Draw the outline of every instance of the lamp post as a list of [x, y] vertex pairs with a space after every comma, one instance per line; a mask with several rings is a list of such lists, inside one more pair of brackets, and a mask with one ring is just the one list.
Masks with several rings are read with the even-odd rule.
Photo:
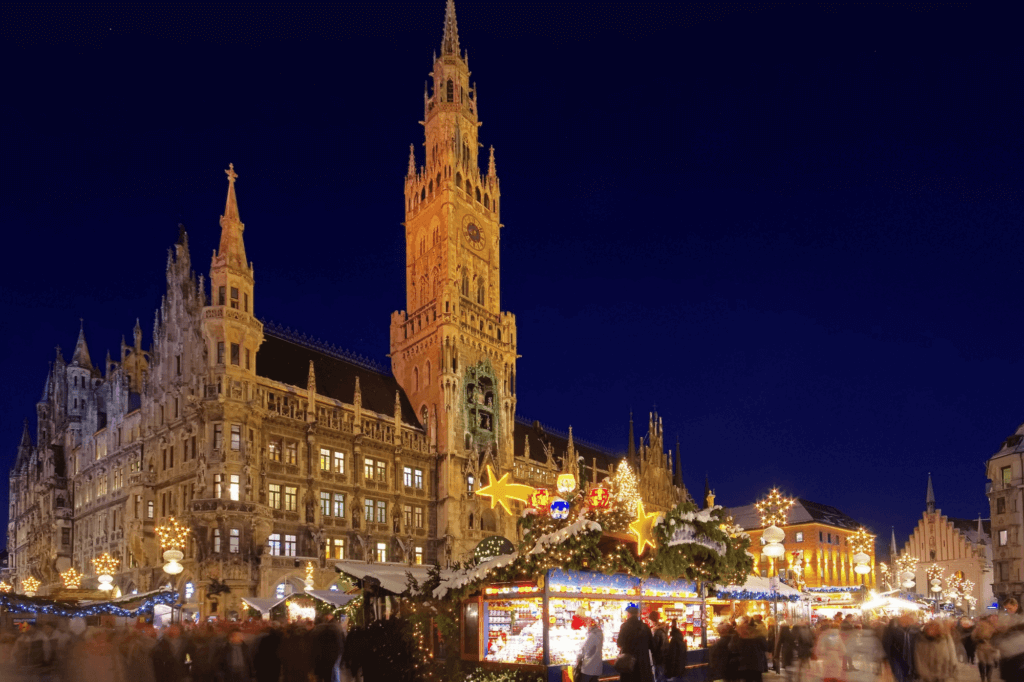
[[163, 558], [166, 563], [163, 568], [164, 572], [172, 576], [180, 574], [184, 569], [180, 562], [184, 557], [182, 550], [185, 546], [189, 528], [179, 523], [175, 517], [169, 517], [166, 524], [158, 527], [156, 531], [163, 549]]
[[[775, 567], [775, 561], [785, 556], [786, 552], [783, 543], [785, 539], [785, 531], [780, 527], [786, 524], [788, 511], [795, 503], [796, 499], [784, 497], [777, 488], [773, 488], [766, 498], [756, 503], [756, 508], [761, 517], [762, 525], [764, 529], [761, 537], [765, 544], [762, 548], [762, 554], [770, 558], [771, 566]], [[779, 625], [777, 592], [774, 586], [774, 581], [778, 579], [778, 571], [772, 570], [774, 601], [774, 612], [776, 623], [776, 637], [778, 637], [778, 629]]]

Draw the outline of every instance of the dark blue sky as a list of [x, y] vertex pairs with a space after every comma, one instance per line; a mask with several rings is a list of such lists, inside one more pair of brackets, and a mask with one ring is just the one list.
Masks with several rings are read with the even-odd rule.
[[[905, 539], [923, 508], [926, 473], [932, 471], [940, 508], [959, 517], [986, 513], [984, 462], [1024, 418], [1023, 304], [1024, 63], [1014, 19], [996, 5], [725, 8], [701, 5], [479, 3], [462, 0], [457, 5], [461, 41], [479, 88], [482, 143], [495, 146], [503, 200], [503, 306], [519, 318], [519, 413], [608, 446], [624, 448], [630, 408], [642, 426], [655, 403], [671, 440], [681, 439], [687, 484], [699, 495], [707, 471], [724, 505], [748, 504], [774, 484], [795, 495], [834, 505], [887, 537], [892, 524]], [[256, 265], [256, 314], [378, 359], [387, 354], [389, 313], [404, 306], [403, 185], [408, 145], [422, 142], [422, 89], [442, 32], [444, 2], [271, 8], [264, 5], [101, 7], [6, 4], [0, 12], [0, 51], [5, 61], [2, 220], [6, 249], [0, 283], [0, 466], [12, 465], [23, 417], [33, 416], [55, 345], [72, 350], [81, 316], [97, 362], [141, 319], [148, 345], [168, 249], [185, 223], [197, 270], [208, 271], [227, 185], [222, 169], [234, 162], [248, 256]]]

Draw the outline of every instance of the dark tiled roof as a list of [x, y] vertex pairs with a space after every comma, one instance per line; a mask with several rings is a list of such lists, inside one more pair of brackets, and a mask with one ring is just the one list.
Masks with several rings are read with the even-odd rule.
[[400, 392], [403, 422], [417, 427], [421, 426], [409, 400], [395, 378], [389, 373], [370, 369], [368, 365], [324, 349], [316, 349], [294, 340], [285, 339], [274, 331], [265, 329], [265, 339], [257, 353], [257, 372], [260, 376], [304, 390], [307, 386], [309, 362], [313, 360], [317, 393], [351, 405], [354, 401], [355, 379], [359, 378], [363, 409], [386, 415], [394, 415], [396, 392]]
[[[544, 451], [545, 443], [553, 448], [555, 463], [560, 466], [568, 448], [568, 434], [542, 425], [540, 422], [517, 417], [514, 442], [514, 452], [516, 457], [523, 457], [526, 439], [530, 441], [529, 452], [531, 460], [542, 463], [547, 462]], [[584, 466], [591, 467], [596, 457], [598, 467], [607, 470], [612, 463], [616, 463], [624, 455], [578, 439], [574, 433], [574, 445], [577, 455], [584, 457]]]
[[[978, 519], [964, 519], [948, 517], [946, 518], [955, 528], [963, 533], [970, 542], [977, 542], [976, 534], [977, 535]], [[983, 532], [986, 538], [991, 537], [991, 523], [990, 519], [982, 519], [982, 526]]]
[[801, 498], [797, 501], [806, 511], [812, 520], [836, 527], [854, 530], [859, 529], [862, 525], [853, 519], [837, 509], [831, 506], [813, 502]]

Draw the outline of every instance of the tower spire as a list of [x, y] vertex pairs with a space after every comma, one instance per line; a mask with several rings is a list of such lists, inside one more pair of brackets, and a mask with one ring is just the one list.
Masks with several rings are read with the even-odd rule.
[[931, 475], [929, 471], [928, 477], [926, 501], [927, 511], [932, 514], [935, 510], [935, 499]]
[[80, 319], [80, 330], [72, 359], [72, 364], [76, 364], [81, 367], [86, 369], [93, 370], [84, 334], [84, 320]]
[[410, 143], [409, 151], [408, 168], [407, 173], [407, 177], [411, 178], [415, 177], [416, 173], [416, 164], [414, 150], [414, 145]]
[[892, 527], [891, 543], [890, 548], [890, 562], [894, 561], [898, 554], [896, 541], [894, 527]]
[[[29, 423], [27, 417], [23, 423], [23, 432], [20, 444], [20, 447], [31, 448], [31, 438], [29, 428]], [[979, 529], [980, 527], [980, 515], [979, 517]]]
[[490, 150], [488, 166], [488, 177], [492, 178], [496, 177], [496, 166], [495, 162], [494, 145], [490, 146]]
[[238, 177], [231, 163], [225, 173], [227, 175], [229, 184], [225, 210], [220, 220], [222, 231], [218, 256], [226, 260], [229, 267], [240, 270], [247, 270], [247, 263], [243, 239], [244, 225], [240, 220], [235, 189], [235, 183]]
[[460, 51], [458, 33], [455, 10], [454, 0], [447, 1], [444, 25], [444, 31], [441, 52], [442, 56], [447, 55], [451, 55], [460, 56]]

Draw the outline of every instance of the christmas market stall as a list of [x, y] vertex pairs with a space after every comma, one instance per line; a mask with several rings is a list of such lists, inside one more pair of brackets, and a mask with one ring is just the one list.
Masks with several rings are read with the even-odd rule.
[[362, 612], [360, 617], [365, 625], [376, 620], [386, 619], [400, 612], [402, 595], [409, 593], [410, 580], [418, 584], [427, 581], [429, 566], [383, 562], [377, 563], [368, 563], [363, 561], [341, 560], [335, 563], [335, 569], [352, 580], [353, 584], [361, 591]]
[[[774, 616], [778, 619], [786, 619], [792, 621], [800, 617], [806, 617], [806, 603], [801, 592], [777, 579], [750, 575], [742, 585], [731, 585], [716, 588], [714, 597], [707, 599], [713, 626], [717, 621], [735, 618], [744, 615]], [[717, 640], [717, 636], [712, 634], [710, 639]]]
[[22, 594], [0, 593], [0, 611], [8, 624], [46, 621], [55, 622], [80, 618], [88, 625], [99, 625], [102, 621], [114, 625], [125, 625], [128, 621], [140, 618], [154, 619], [162, 614], [169, 620], [178, 601], [178, 592], [169, 590], [161, 590], [139, 594], [132, 594], [109, 600], [85, 599], [78, 598], [73, 594], [74, 590], [65, 590], [58, 599], [31, 597]]
[[673, 620], [688, 639], [688, 677], [703, 679], [706, 665], [706, 615], [701, 595], [705, 585], [742, 580], [752, 569], [748, 536], [726, 522], [721, 506], [699, 511], [689, 499], [664, 512], [647, 510], [627, 464], [622, 462], [614, 479], [581, 491], [573, 474], [558, 476], [558, 494], [509, 482], [507, 473], [499, 478], [488, 466], [488, 483], [476, 492], [509, 511], [510, 499], [527, 503], [520, 521], [523, 539], [512, 553], [480, 557], [467, 568], [442, 572], [431, 594], [435, 600], [459, 603], [460, 658], [487, 667], [542, 672], [548, 680], [560, 681], [577, 658], [588, 629], [593, 623], [604, 631], [605, 674], [617, 675], [611, 665], [618, 653], [617, 638], [628, 606], [636, 606], [645, 621], [657, 610], [664, 622]]
[[811, 621], [816, 622], [823, 619], [832, 619], [838, 613], [843, 615], [852, 614], [858, 614], [865, 599], [867, 589], [861, 585], [844, 586], [805, 588], [805, 593], [810, 597], [811, 613]]

